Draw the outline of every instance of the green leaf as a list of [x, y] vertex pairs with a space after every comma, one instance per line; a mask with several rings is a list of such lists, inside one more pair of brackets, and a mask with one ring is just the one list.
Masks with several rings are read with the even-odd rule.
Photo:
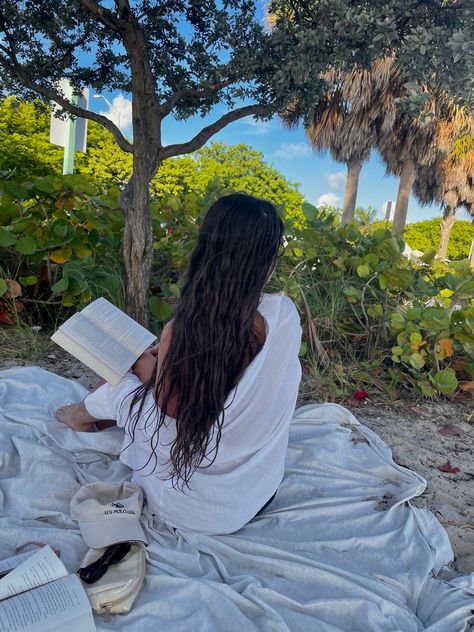
[[393, 236], [387, 239], [386, 239], [380, 244], [379, 249], [380, 255], [384, 258], [390, 260], [394, 260], [400, 257], [401, 252], [399, 244], [397, 239]]
[[302, 342], [300, 346], [299, 355], [299, 357], [305, 357], [307, 353], [307, 344], [306, 342]]
[[437, 332], [449, 328], [450, 322], [450, 317], [448, 312], [444, 309], [440, 308], [430, 307], [425, 310], [423, 317], [420, 323], [421, 326], [426, 329], [432, 330]]
[[379, 318], [383, 316], [383, 307], [380, 303], [375, 305], [367, 308], [367, 313], [370, 317], [375, 318]]
[[369, 265], [365, 263], [366, 264], [359, 265], [357, 268], [357, 272], [358, 276], [362, 278], [366, 278], [370, 276], [371, 271]]
[[423, 255], [420, 259], [425, 263], [430, 264], [432, 263], [436, 255], [436, 249], [432, 248], [430, 248], [425, 251]]
[[62, 299], [62, 305], [65, 307], [71, 307], [75, 305], [78, 299], [74, 296], [68, 295], [64, 295]]
[[1, 227], [0, 228], [0, 247], [8, 247], [12, 245], [16, 242], [17, 239], [15, 235], [5, 229]]
[[2, 296], [7, 292], [8, 288], [6, 281], [4, 279], [0, 278], [0, 296]]
[[172, 306], [168, 302], [163, 299], [156, 296], [151, 296], [148, 302], [148, 305], [151, 313], [156, 319], [160, 321], [164, 321], [168, 319], [172, 313]]
[[404, 289], [408, 288], [411, 283], [413, 279], [413, 274], [410, 270], [406, 270], [401, 268], [394, 268], [387, 270], [386, 275], [390, 287], [395, 288], [399, 288]]
[[420, 370], [425, 365], [425, 361], [424, 359], [419, 353], [415, 352], [409, 357], [409, 362], [412, 367], [418, 370]]
[[302, 210], [304, 215], [308, 221], [310, 221], [316, 219], [317, 213], [317, 208], [311, 204], [307, 202], [303, 202], [302, 206]]
[[32, 275], [30, 276], [23, 276], [18, 279], [21, 285], [25, 286], [29, 286], [34, 285], [38, 282], [38, 278], [36, 276]]
[[52, 285], [51, 289], [53, 293], [59, 293], [63, 292], [67, 290], [69, 285], [69, 279], [67, 276], [63, 276], [62, 278], [53, 285]]
[[399, 346], [393, 346], [391, 350], [394, 355], [398, 356], [402, 355], [403, 351], [403, 349]]
[[410, 334], [410, 341], [414, 344], [418, 345], [422, 343], [423, 339], [423, 338], [420, 333], [416, 332]]
[[390, 324], [393, 330], [396, 331], [402, 330], [405, 326], [406, 322], [404, 317], [399, 313], [395, 312], [391, 316]]
[[170, 284], [168, 287], [168, 289], [171, 295], [176, 297], [177, 298], [181, 297], [180, 296], [180, 289], [178, 285], [176, 284]]
[[414, 321], [418, 320], [422, 317], [422, 312], [421, 308], [417, 307], [413, 307], [407, 310], [407, 316], [409, 320]]
[[437, 391], [435, 391], [427, 380], [421, 380], [417, 382], [417, 385], [420, 389], [423, 395], [427, 397], [431, 397], [435, 395]]
[[15, 249], [22, 254], [27, 255], [31, 255], [35, 253], [37, 249], [37, 244], [36, 240], [32, 236], [28, 235], [23, 235], [25, 236], [19, 238], [15, 245]]
[[435, 388], [440, 392], [444, 394], [448, 394], [452, 393], [456, 390], [458, 383], [455, 372], [452, 368], [448, 368], [437, 372], [430, 378]]
[[378, 280], [380, 289], [385, 290], [387, 286], [387, 279], [385, 275], [379, 275]]

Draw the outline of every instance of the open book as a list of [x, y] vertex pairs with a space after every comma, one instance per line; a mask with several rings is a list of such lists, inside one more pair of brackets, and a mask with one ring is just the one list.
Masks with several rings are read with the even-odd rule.
[[51, 339], [107, 381], [115, 386], [145, 350], [156, 340], [156, 336], [147, 330], [103, 297], [92, 302], [80, 312], [75, 314], [58, 328]]
[[68, 575], [66, 568], [50, 547], [46, 546], [41, 549], [0, 561], [0, 574], [4, 576], [0, 580], [0, 631], [5, 632], [76, 632], [97, 632], [88, 598], [79, 578], [75, 574]]

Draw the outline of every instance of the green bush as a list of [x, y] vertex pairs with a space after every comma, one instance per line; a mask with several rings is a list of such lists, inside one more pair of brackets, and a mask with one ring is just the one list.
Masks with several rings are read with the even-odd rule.
[[[15, 298], [17, 305], [34, 307], [44, 315], [57, 312], [58, 303], [63, 307], [81, 307], [97, 295], [105, 295], [119, 305], [123, 303], [120, 264], [120, 249], [122, 218], [116, 207], [116, 193], [105, 194], [84, 176], [45, 176], [26, 179], [5, 179], [0, 182], [0, 294], [4, 299], [0, 306], [4, 322], [9, 322], [8, 314], [12, 311], [8, 301]], [[11, 297], [5, 279], [17, 282], [16, 297]]]
[[327, 370], [336, 367], [340, 373], [356, 364], [360, 367], [353, 375], [354, 379], [379, 386], [386, 377], [393, 383], [412, 387], [427, 396], [437, 393], [450, 394], [458, 388], [458, 378], [467, 379], [474, 374], [474, 276], [467, 260], [444, 264], [434, 259], [433, 253], [428, 252], [420, 261], [414, 262], [403, 256], [404, 242], [383, 228], [375, 230], [354, 222], [341, 229], [331, 215], [323, 214], [307, 203], [304, 209], [309, 223], [302, 229], [288, 225], [286, 253], [278, 274], [279, 285], [297, 301], [306, 321], [307, 345], [317, 362]]

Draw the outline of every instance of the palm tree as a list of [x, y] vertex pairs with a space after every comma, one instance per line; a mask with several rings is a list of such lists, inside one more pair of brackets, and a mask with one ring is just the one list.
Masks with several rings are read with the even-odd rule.
[[446, 259], [450, 235], [454, 224], [456, 211], [460, 208], [464, 208], [474, 219], [474, 119], [467, 117], [462, 110], [458, 109], [451, 121], [440, 123], [438, 136], [439, 142], [439, 159], [433, 165], [426, 165], [418, 169], [413, 189], [419, 200], [424, 204], [435, 202], [442, 204], [443, 208], [443, 216], [438, 254], [440, 258]]
[[[317, 152], [328, 150], [335, 161], [346, 164], [347, 175], [341, 223], [343, 225], [354, 218], [359, 177], [363, 164], [369, 159], [371, 150], [375, 143], [375, 122], [382, 118], [391, 124], [395, 116], [394, 84], [400, 84], [400, 73], [393, 59], [388, 57], [375, 60], [367, 71], [357, 66], [347, 73], [332, 67], [321, 75], [328, 85], [328, 89], [324, 97], [317, 103], [310, 118], [304, 120], [305, 130], [310, 143]], [[303, 117], [299, 109], [299, 102], [294, 102], [291, 107], [281, 114], [284, 124], [290, 128], [296, 126]]]
[[[418, 170], [432, 167], [440, 157], [439, 136], [439, 119], [445, 106], [444, 96], [436, 95], [425, 92], [426, 98], [424, 108], [419, 115], [415, 116], [401, 107], [397, 107], [394, 119], [389, 123], [381, 118], [379, 122], [377, 133], [377, 147], [380, 154], [386, 164], [387, 172], [399, 176], [399, 183], [392, 231], [400, 234], [405, 228], [409, 198]], [[403, 95], [403, 86], [399, 86], [400, 90], [398, 96]]]

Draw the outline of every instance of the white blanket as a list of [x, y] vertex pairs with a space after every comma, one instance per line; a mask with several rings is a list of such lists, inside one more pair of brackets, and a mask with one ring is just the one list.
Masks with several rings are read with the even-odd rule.
[[[426, 482], [417, 474], [393, 463], [388, 446], [342, 407], [332, 404], [299, 408], [292, 424], [285, 476], [276, 497], [264, 514], [233, 535], [219, 536], [176, 534], [144, 509], [143, 526], [149, 538], [147, 580], [131, 613], [124, 616], [95, 617], [98, 630], [185, 632], [189, 631], [230, 632], [313, 632], [464, 632], [474, 602], [474, 575], [447, 582], [435, 578], [441, 568], [453, 558], [446, 532], [431, 513], [412, 507], [408, 500], [423, 492]], [[62, 559], [70, 572], [74, 572], [86, 550], [76, 523], [69, 517], [69, 500], [80, 485], [99, 479], [119, 482], [130, 477], [130, 470], [117, 459], [122, 443], [122, 431], [114, 429], [95, 434], [76, 433], [54, 420], [53, 411], [62, 404], [79, 400], [86, 392], [80, 385], [37, 368], [15, 368], [0, 372], [0, 559], [12, 555], [17, 547], [32, 541], [47, 543], [62, 550]]]

